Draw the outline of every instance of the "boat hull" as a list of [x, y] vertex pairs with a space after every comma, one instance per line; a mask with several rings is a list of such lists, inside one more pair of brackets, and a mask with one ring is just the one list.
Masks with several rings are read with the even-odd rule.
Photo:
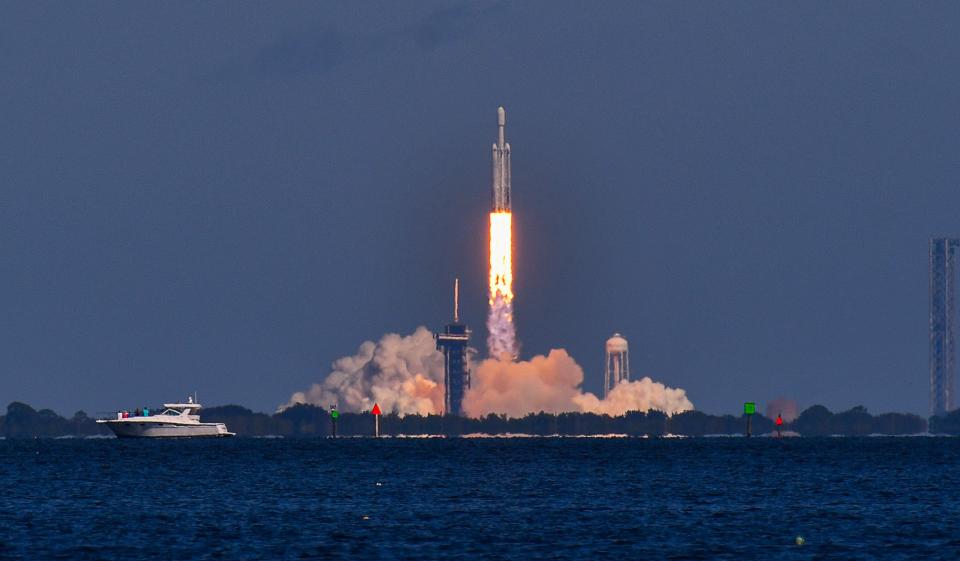
[[105, 422], [118, 438], [210, 438], [234, 436], [234, 433], [228, 432], [222, 423], [204, 423], [193, 425], [180, 425], [172, 423], [137, 422], [109, 421]]

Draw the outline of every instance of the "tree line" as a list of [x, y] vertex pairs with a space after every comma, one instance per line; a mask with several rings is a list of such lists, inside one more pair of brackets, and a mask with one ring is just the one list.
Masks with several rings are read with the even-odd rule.
[[[614, 416], [586, 413], [532, 413], [518, 419], [492, 414], [477, 419], [443, 415], [382, 415], [380, 426], [382, 435], [432, 435], [459, 436], [473, 434], [507, 434], [587, 436], [611, 434], [654, 437], [670, 435], [695, 436], [744, 434], [747, 429], [747, 416], [711, 415], [696, 410], [668, 416], [658, 410]], [[781, 430], [806, 436], [824, 436], [835, 435], [862, 436], [874, 434], [897, 435], [926, 433], [945, 434], [960, 435], [960, 410], [928, 420], [914, 414], [892, 413], [872, 415], [862, 406], [835, 414], [819, 404], [803, 411], [797, 419], [783, 425]], [[203, 409], [204, 422], [222, 422], [240, 436], [322, 437], [332, 435], [333, 421], [328, 410], [312, 405], [298, 405], [274, 414], [257, 413], [236, 404]], [[19, 438], [111, 435], [110, 429], [98, 424], [83, 411], [79, 411], [70, 418], [65, 418], [48, 409], [36, 410], [19, 401], [8, 404], [6, 415], [0, 415], [0, 436]], [[338, 436], [365, 436], [374, 434], [374, 418], [368, 413], [340, 413], [336, 427]], [[758, 414], [750, 420], [753, 435], [769, 434], [775, 431], [774, 421]]]

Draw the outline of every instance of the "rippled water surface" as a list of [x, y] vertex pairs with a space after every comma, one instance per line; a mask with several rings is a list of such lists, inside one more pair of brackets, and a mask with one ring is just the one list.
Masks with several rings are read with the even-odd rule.
[[115, 439], [0, 441], [0, 559], [141, 559], [607, 559], [960, 559], [960, 438], [720, 439], [368, 439], [123, 441]]

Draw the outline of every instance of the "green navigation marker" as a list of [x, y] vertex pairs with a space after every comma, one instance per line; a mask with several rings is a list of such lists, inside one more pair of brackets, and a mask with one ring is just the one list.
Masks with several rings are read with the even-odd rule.
[[331, 436], [336, 439], [337, 435], [337, 422], [340, 415], [335, 404], [331, 406], [330, 414], [331, 418]]
[[752, 429], [751, 425], [752, 417], [756, 412], [756, 404], [753, 402], [744, 402], [744, 413], [747, 417], [747, 429], [746, 436], [749, 437], [751, 436]]

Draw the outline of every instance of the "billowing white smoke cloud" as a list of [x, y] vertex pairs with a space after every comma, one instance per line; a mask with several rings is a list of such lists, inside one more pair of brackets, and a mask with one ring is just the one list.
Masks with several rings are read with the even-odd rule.
[[[474, 365], [471, 388], [465, 392], [463, 410], [468, 416], [477, 417], [492, 413], [518, 417], [537, 412], [590, 412], [620, 416], [629, 411], [659, 410], [671, 414], [694, 408], [683, 390], [669, 388], [648, 378], [620, 384], [604, 400], [580, 390], [584, 375], [582, 369], [564, 349], [553, 350], [546, 356], [538, 355], [526, 362], [506, 359], [488, 359]], [[378, 342], [367, 341], [360, 346], [356, 355], [338, 359], [326, 379], [305, 392], [296, 392], [282, 409], [298, 403], [307, 403], [325, 407], [336, 402], [342, 411], [368, 411], [376, 401], [385, 412], [396, 412], [402, 415], [440, 413], [443, 409], [443, 355], [436, 350], [433, 335], [423, 326], [409, 336], [387, 334]]]
[[694, 409], [693, 405], [686, 396], [685, 390], [677, 388], [670, 388], [645, 376], [639, 380], [619, 383], [602, 401], [591, 393], [586, 393], [575, 398], [575, 402], [585, 411], [616, 416], [629, 411], [639, 411], [658, 410], [670, 415], [681, 412]]
[[283, 409], [299, 403], [307, 403], [324, 407], [336, 404], [341, 411], [359, 412], [371, 409], [376, 402], [385, 413], [414, 414], [438, 413], [442, 410], [444, 393], [443, 383], [444, 361], [442, 354], [437, 351], [432, 333], [424, 327], [420, 327], [411, 335], [403, 337], [397, 334], [385, 334], [379, 342], [365, 341], [359, 348], [356, 355], [341, 358], [332, 364], [333, 371], [320, 383], [303, 392], [294, 393]]
[[537, 356], [528, 361], [520, 361], [489, 359], [482, 361], [473, 371], [471, 388], [466, 391], [463, 404], [464, 411], [468, 416], [477, 417], [490, 413], [503, 413], [516, 417], [531, 412], [545, 411], [550, 413], [579, 410], [572, 401], [580, 393], [577, 387], [583, 380], [582, 370], [564, 350], [552, 350], [547, 357]]
[[601, 400], [591, 393], [584, 393], [579, 389], [583, 379], [583, 370], [565, 350], [554, 349], [545, 357], [539, 354], [528, 361], [518, 361], [486, 359], [474, 370], [472, 388], [465, 393], [464, 410], [469, 416], [477, 417], [491, 413], [507, 414], [514, 417], [541, 411], [550, 413], [569, 412], [589, 412], [613, 415], [621, 415], [629, 411], [659, 410], [671, 415], [678, 412], [693, 409], [693, 405], [687, 398], [684, 390], [668, 388], [647, 378], [618, 385], [606, 398]]
[[510, 357], [515, 357], [518, 351], [516, 341], [516, 333], [513, 321], [513, 304], [505, 301], [502, 296], [498, 294], [489, 309], [487, 325], [489, 335], [487, 341], [490, 355], [494, 357], [500, 357], [505, 354]]

